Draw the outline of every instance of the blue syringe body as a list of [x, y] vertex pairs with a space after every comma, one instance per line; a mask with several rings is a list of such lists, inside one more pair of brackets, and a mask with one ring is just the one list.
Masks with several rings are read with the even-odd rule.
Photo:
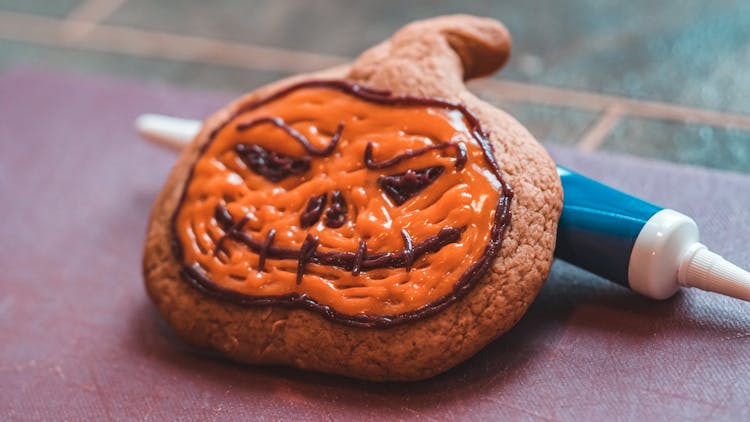
[[558, 166], [558, 173], [562, 182], [564, 194], [563, 208], [558, 227], [555, 256], [568, 262], [621, 285], [628, 287], [628, 269], [633, 248], [641, 231], [650, 218], [663, 208], [615, 189], [562, 167]]

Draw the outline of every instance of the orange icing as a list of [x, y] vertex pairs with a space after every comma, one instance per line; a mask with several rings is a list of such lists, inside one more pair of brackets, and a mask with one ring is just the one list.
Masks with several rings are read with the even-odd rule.
[[[251, 298], [271, 298], [298, 295], [343, 315], [396, 316], [425, 308], [453, 294], [458, 282], [485, 253], [493, 237], [493, 230], [504, 184], [493, 171], [466, 115], [457, 109], [421, 104], [389, 104], [374, 102], [345, 91], [324, 86], [308, 86], [295, 89], [237, 113], [216, 132], [195, 164], [173, 223], [184, 265], [198, 267], [217, 288]], [[215, 218], [217, 206], [226, 208], [235, 223], [246, 217], [242, 232], [262, 243], [274, 229], [273, 246], [299, 250], [309, 233], [319, 239], [318, 252], [356, 252], [366, 241], [366, 255], [404, 252], [404, 230], [415, 244], [438, 234], [445, 227], [462, 229], [459, 239], [416, 259], [410, 268], [376, 268], [357, 272], [335, 266], [307, 263], [298, 284], [298, 259], [266, 259], [263, 269], [259, 268], [259, 254], [235, 238], [226, 236], [217, 250], [217, 241], [228, 233]], [[309, 171], [274, 182], [253, 171], [234, 150], [238, 144], [255, 145], [291, 157], [310, 157]], [[444, 172], [420, 192], [398, 205], [378, 186], [379, 177], [442, 165]], [[299, 219], [311, 198], [327, 193], [326, 211], [336, 190], [340, 191], [346, 203], [345, 222], [338, 228], [327, 227], [323, 216], [311, 226], [303, 229]], [[373, 161], [382, 162], [403, 153], [444, 142], [463, 143], [467, 154], [465, 166], [456, 169], [457, 148], [435, 149], [383, 169], [367, 169], [364, 160], [366, 146], [371, 143]], [[329, 156], [313, 156], [287, 132], [272, 124], [258, 124], [241, 131], [237, 127], [263, 117], [278, 118], [307, 138], [316, 149], [328, 147], [339, 125], [343, 124], [339, 142]]]

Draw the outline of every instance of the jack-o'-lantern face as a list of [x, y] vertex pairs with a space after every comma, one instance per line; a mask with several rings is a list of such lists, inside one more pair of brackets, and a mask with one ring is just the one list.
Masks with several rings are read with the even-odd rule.
[[488, 145], [475, 118], [461, 106], [435, 99], [391, 95], [340, 81], [317, 81], [299, 84], [242, 108], [216, 129], [194, 165], [173, 220], [177, 252], [183, 266], [183, 277], [203, 290], [243, 305], [275, 304], [305, 307], [337, 321], [358, 326], [386, 326], [435, 313], [471, 289], [497, 255], [509, 217], [510, 188], [502, 181]]

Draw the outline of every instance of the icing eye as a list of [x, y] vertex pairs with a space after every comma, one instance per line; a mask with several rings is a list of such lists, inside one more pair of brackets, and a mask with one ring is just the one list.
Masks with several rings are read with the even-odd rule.
[[342, 193], [338, 190], [334, 190], [331, 195], [331, 203], [324, 217], [324, 222], [327, 227], [334, 228], [338, 228], [345, 224], [347, 212], [347, 205]]
[[272, 151], [257, 145], [238, 144], [235, 148], [235, 151], [244, 163], [254, 172], [273, 182], [278, 182], [289, 176], [303, 174], [310, 169], [310, 157], [293, 157]]
[[396, 205], [401, 205], [431, 184], [444, 172], [444, 166], [434, 166], [416, 170], [409, 170], [403, 173], [381, 176], [377, 179], [380, 187]]

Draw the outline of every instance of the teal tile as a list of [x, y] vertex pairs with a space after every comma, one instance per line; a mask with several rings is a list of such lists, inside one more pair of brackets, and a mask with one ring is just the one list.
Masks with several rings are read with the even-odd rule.
[[559, 52], [542, 52], [525, 75], [516, 66], [511, 73], [514, 78], [543, 84], [615, 94], [633, 98], [663, 101], [704, 108], [750, 114], [750, 73], [742, 71], [750, 66], [750, 1], [717, 1], [651, 2], [645, 8], [649, 13], [641, 13], [628, 6], [623, 6], [623, 12], [619, 15], [612, 10], [600, 15], [587, 10], [586, 15], [612, 24], [612, 28], [589, 33], [582, 31], [583, 38], [571, 43], [561, 45], [550, 39], [545, 42], [549, 47], [560, 47]]
[[250, 70], [199, 63], [170, 61], [162, 59], [137, 57], [72, 49], [54, 48], [13, 41], [3, 41], [0, 45], [0, 68], [24, 67], [40, 67], [88, 73], [112, 74], [127, 78], [153, 82], [157, 81], [204, 89], [241, 93], [286, 76], [282, 73]]
[[373, 44], [387, 38], [391, 33], [412, 20], [449, 13], [467, 13], [500, 19], [509, 27], [514, 39], [514, 55], [502, 75], [509, 79], [750, 114], [750, 73], [741, 71], [750, 66], [750, 3], [746, 0], [681, 0], [610, 2], [591, 0], [510, 0], [506, 1], [478, 0], [459, 2], [445, 0], [404, 2], [393, 0], [314, 0], [302, 2], [287, 0], [259, 1], [230, 0], [208, 2], [201, 0], [130, 0], [107, 21], [114, 23], [194, 35], [351, 57]]
[[83, 0], [0, 0], [0, 12], [6, 11], [10, 12], [27, 13], [37, 14], [58, 17], [63, 17], [67, 15], [77, 7]]
[[750, 173], [750, 132], [731, 128], [722, 128], [704, 125], [674, 123], [636, 118], [625, 118], [614, 130], [601, 146], [603, 150], [625, 153], [639, 156], [738, 172]]

